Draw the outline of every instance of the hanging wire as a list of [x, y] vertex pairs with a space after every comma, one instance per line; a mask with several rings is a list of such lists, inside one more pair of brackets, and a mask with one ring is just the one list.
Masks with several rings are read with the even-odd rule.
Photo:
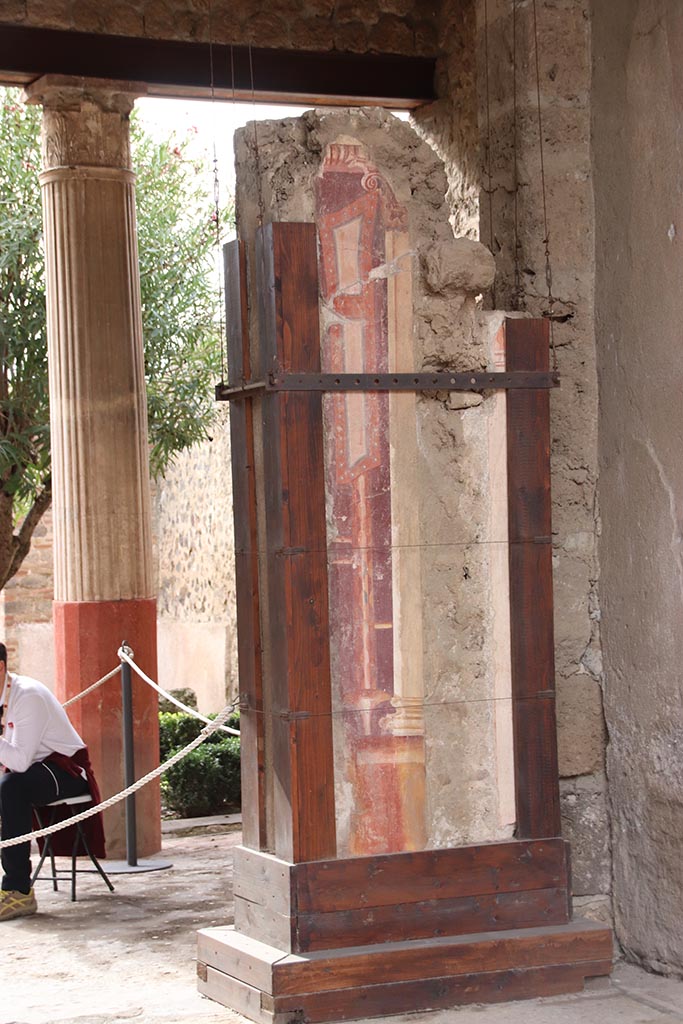
[[552, 273], [550, 250], [544, 158], [543, 132], [541, 108], [539, 54], [536, 0], [532, 4], [535, 52], [535, 63], [538, 125], [542, 197], [544, 232], [545, 277], [547, 290], [549, 327], [553, 366], [553, 370], [557, 371], [557, 354], [555, 345], [553, 316], [555, 300], [553, 296]]
[[[425, 699], [419, 702], [419, 708], [430, 708], [434, 707], [440, 709], [479, 705], [485, 705], [492, 706], [505, 704], [511, 707], [515, 698], [510, 694], [503, 696], [475, 697], [465, 698], [455, 698], [448, 700], [434, 700]], [[311, 719], [317, 719], [332, 718], [332, 720], [348, 720], [354, 715], [360, 716], [367, 714], [367, 709], [351, 706], [322, 711], [309, 711], [306, 716]], [[553, 690], [542, 694], [531, 694], [523, 698], [529, 708], [532, 701], [545, 702], [557, 700], [557, 692]], [[267, 718], [268, 713], [265, 709], [252, 707], [250, 711], [253, 715]]]
[[[491, 119], [490, 89], [489, 76], [489, 29], [488, 0], [485, 0], [484, 7], [485, 71], [486, 101], [487, 139], [487, 165], [489, 220], [489, 248], [494, 257], [494, 241], [493, 194], [491, 164], [492, 154]], [[492, 299], [493, 309], [497, 308], [495, 275], [492, 287]]]
[[514, 288], [513, 305], [516, 310], [520, 309], [521, 291], [521, 285], [519, 253], [520, 246], [519, 237], [519, 222], [518, 199], [519, 180], [518, 167], [518, 147], [517, 90], [517, 0], [512, 0], [513, 42], [513, 53], [512, 57], [513, 69], [513, 169], [514, 237]]
[[258, 202], [258, 225], [263, 226], [265, 219], [265, 206], [263, 196], [263, 185], [261, 172], [257, 125], [255, 92], [253, 66], [252, 46], [250, 42], [248, 48], [252, 105], [254, 132], [254, 140], [257, 178]]
[[219, 338], [221, 361], [221, 384], [225, 383], [226, 375], [225, 359], [226, 345], [224, 311], [223, 280], [220, 241], [221, 242], [220, 178], [216, 139], [217, 135], [215, 96], [215, 82], [213, 40], [212, 4], [209, 0], [208, 10], [210, 83], [212, 110], [213, 160], [213, 185], [216, 261], [218, 280]]

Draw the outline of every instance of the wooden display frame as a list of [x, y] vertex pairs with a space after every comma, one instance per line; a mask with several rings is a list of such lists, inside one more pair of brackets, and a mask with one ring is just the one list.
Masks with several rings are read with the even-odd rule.
[[[610, 973], [611, 931], [597, 924], [571, 921], [570, 849], [561, 837], [554, 684], [549, 405], [548, 388], [517, 388], [506, 390], [512, 701], [517, 828], [515, 840], [467, 847], [336, 859], [323, 446], [322, 391], [288, 390], [246, 394], [232, 404], [231, 422], [236, 533], [237, 592], [242, 728], [244, 846], [235, 852], [235, 928], [200, 932], [200, 990], [258, 1021], [329, 1020], [579, 990], [586, 976]], [[320, 372], [316, 229], [312, 224], [275, 223], [259, 229], [256, 258], [261, 328], [258, 368], [280, 374]], [[230, 387], [251, 380], [244, 249], [238, 241], [226, 247]], [[549, 371], [548, 324], [541, 320], [512, 318], [505, 320], [507, 371]], [[258, 414], [261, 425], [267, 615], [259, 609], [259, 554], [256, 533], [257, 482], [254, 419]], [[260, 654], [259, 620], [274, 670], [266, 681]], [[266, 734], [270, 739], [271, 805], [264, 780]]]

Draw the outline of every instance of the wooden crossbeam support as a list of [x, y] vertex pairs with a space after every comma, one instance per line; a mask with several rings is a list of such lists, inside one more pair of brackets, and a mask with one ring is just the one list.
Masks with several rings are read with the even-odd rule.
[[[268, 762], [273, 828], [266, 851], [245, 846], [234, 851], [235, 926], [200, 932], [198, 960], [199, 990], [262, 1024], [289, 1024], [293, 1018], [320, 1022], [579, 991], [586, 978], [610, 973], [612, 941], [610, 930], [593, 922], [571, 921], [569, 850], [560, 833], [554, 691], [548, 388], [555, 382], [548, 370], [548, 326], [540, 320], [506, 320], [507, 374], [528, 374], [527, 386], [506, 388], [507, 418], [512, 703], [518, 835], [511, 842], [335, 859], [335, 846], [322, 417], [315, 230], [312, 224], [267, 225], [260, 232], [255, 260], [261, 309], [260, 348], [251, 362], [263, 385], [234, 401], [231, 416], [243, 406], [258, 409], [265, 490], [265, 553], [259, 565], [267, 577], [267, 607], [264, 611], [264, 715], [270, 723]], [[266, 386], [266, 374], [297, 385], [296, 390]], [[237, 362], [231, 379], [251, 380], [249, 365]]]
[[[509, 567], [510, 583], [512, 700], [518, 838], [558, 837], [561, 831], [555, 705], [551, 519], [549, 393], [545, 389], [507, 391]], [[548, 321], [510, 318], [505, 321], [507, 371], [549, 371]]]
[[70, 31], [0, 24], [0, 84], [25, 84], [47, 73], [147, 83], [150, 95], [187, 96], [209, 96], [253, 102], [298, 102], [310, 104], [374, 105], [410, 109], [435, 99], [434, 83], [435, 59], [395, 55], [299, 51], [213, 43], [211, 60], [208, 42], [187, 42]]
[[306, 953], [323, 949], [343, 948], [433, 937], [568, 923], [570, 915], [568, 844], [560, 839], [481, 844], [474, 846], [291, 864], [262, 852], [237, 847], [234, 858], [235, 925], [238, 931], [289, 952]]

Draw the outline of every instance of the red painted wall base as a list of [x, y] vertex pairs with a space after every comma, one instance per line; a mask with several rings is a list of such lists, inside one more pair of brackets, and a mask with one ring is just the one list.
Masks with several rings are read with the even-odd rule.
[[[81, 602], [54, 602], [56, 693], [61, 702], [82, 691], [117, 665], [117, 651], [124, 640], [133, 649], [136, 663], [155, 681], [157, 673], [156, 627], [156, 601], [152, 599], [130, 599], [115, 601]], [[71, 706], [68, 714], [87, 744], [104, 800], [123, 788], [123, 748], [120, 676], [115, 676], [87, 697]], [[136, 778], [141, 777], [159, 764], [158, 695], [132, 671]], [[160, 784], [155, 780], [136, 794], [138, 857], [151, 856], [161, 848]], [[108, 857], [121, 860], [126, 853], [124, 801], [104, 813]]]

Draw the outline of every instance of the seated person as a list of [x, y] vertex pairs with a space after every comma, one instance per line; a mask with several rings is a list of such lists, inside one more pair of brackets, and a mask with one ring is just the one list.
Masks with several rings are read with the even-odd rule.
[[[6, 840], [32, 832], [33, 807], [46, 805], [56, 800], [90, 793], [96, 804], [100, 799], [85, 744], [71, 724], [64, 709], [47, 687], [36, 680], [7, 672], [7, 648], [0, 642], [0, 782], [1, 839]], [[36, 913], [37, 905], [31, 883], [30, 841], [1, 849], [2, 885], [0, 892], [0, 922]], [[85, 821], [91, 846], [96, 856], [104, 856], [104, 838], [100, 814]], [[53, 838], [54, 853], [71, 853], [71, 837], [68, 845], [58, 841], [65, 835], [59, 831]]]

